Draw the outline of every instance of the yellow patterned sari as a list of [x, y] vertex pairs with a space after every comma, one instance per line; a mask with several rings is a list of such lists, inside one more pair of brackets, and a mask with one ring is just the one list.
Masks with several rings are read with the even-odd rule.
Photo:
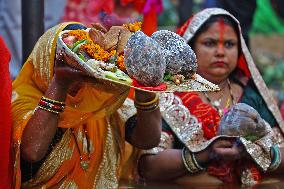
[[[33, 178], [25, 183], [21, 183], [20, 156], [21, 138], [24, 129], [38, 104], [39, 100], [43, 96], [49, 85], [53, 76], [54, 62], [58, 34], [70, 23], [62, 23], [48, 30], [38, 41], [16, 80], [13, 83], [13, 97], [12, 101], [13, 123], [13, 148], [15, 153], [14, 158], [14, 188], [21, 188], [109, 188], [117, 188], [121, 170], [121, 164], [123, 160], [124, 144], [124, 122], [126, 118], [123, 119], [117, 110], [122, 105], [128, 94], [128, 88], [120, 86], [113, 90], [115, 86], [111, 85], [93, 84], [85, 84], [75, 96], [67, 96], [65, 111], [60, 115], [58, 127], [65, 128], [66, 130], [61, 139], [52, 150]], [[80, 165], [80, 152], [83, 160], [89, 159], [90, 163], [89, 168], [85, 171]], [[90, 150], [87, 150], [86, 137], [85, 132], [88, 132], [88, 137]], [[73, 136], [71, 131], [71, 127], [75, 131]]]

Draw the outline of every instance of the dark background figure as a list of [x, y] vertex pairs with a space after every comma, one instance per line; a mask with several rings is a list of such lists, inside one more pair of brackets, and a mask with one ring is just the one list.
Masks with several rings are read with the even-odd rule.
[[284, 19], [284, 1], [282, 0], [271, 0], [271, 4], [274, 9], [274, 10], [277, 15], [278, 16], [282, 19]]
[[247, 45], [248, 47], [249, 45], [249, 31], [252, 25], [253, 21], [254, 14], [256, 9], [256, 0], [221, 0], [217, 1], [217, 6], [226, 10], [236, 17], [239, 21], [242, 29], [242, 33], [244, 38]]
[[178, 27], [179, 26], [180, 26], [192, 15], [193, 11], [192, 12], [193, 2], [194, 4], [193, 0], [180, 0], [177, 8], [179, 19]]

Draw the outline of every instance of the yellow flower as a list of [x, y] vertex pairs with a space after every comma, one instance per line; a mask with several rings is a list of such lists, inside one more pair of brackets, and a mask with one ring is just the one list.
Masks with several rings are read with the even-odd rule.
[[123, 24], [123, 26], [129, 30], [129, 31], [134, 33], [135, 32], [139, 30], [141, 30], [142, 24], [142, 22], [137, 22], [133, 23]]

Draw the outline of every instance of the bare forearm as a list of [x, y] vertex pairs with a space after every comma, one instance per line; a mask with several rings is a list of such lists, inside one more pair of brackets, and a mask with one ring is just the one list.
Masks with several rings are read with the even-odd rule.
[[140, 148], [145, 149], [149, 149], [155, 147], [159, 144], [161, 132], [161, 115], [159, 109], [157, 109], [152, 112], [145, 112], [138, 110], [137, 113], [137, 122], [136, 126], [133, 130], [133, 132], [131, 136], [131, 143], [137, 147]]
[[[22, 140], [21, 149], [23, 158], [28, 161], [34, 162], [38, 161], [44, 157], [53, 138], [56, 132], [59, 116], [57, 114], [40, 109], [38, 109], [31, 118], [27, 124], [24, 130]], [[56, 82], [52, 82], [49, 88], [44, 95], [46, 97], [55, 100], [64, 102], [66, 97], [66, 89], [59, 86]]]
[[[133, 130], [130, 139], [132, 144], [138, 148], [147, 149], [153, 148], [159, 144], [161, 132], [161, 120], [162, 120], [159, 108], [149, 111], [145, 111], [138, 108], [137, 109], [137, 121], [136, 125]], [[135, 93], [135, 98], [136, 102], [142, 103], [149, 103], [150, 101], [150, 106], [155, 105], [154, 108], [158, 106], [158, 95], [157, 97], [155, 93], [152, 93], [144, 92], [136, 90]]]
[[142, 156], [139, 162], [139, 168], [140, 172], [145, 179], [148, 180], [163, 180], [174, 179], [183, 176], [187, 174], [187, 171], [184, 166], [183, 163], [181, 156], [181, 150], [177, 149], [170, 149], [159, 153], [156, 155], [148, 155]]

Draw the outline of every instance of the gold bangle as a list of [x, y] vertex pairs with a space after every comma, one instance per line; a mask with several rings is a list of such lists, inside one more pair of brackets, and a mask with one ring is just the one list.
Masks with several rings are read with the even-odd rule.
[[195, 165], [193, 161], [191, 153], [184, 147], [182, 150], [182, 160], [185, 167], [189, 173], [196, 173], [200, 171]]
[[43, 100], [48, 101], [52, 103], [63, 105], [65, 105], [65, 102], [61, 102], [56, 100], [50, 99], [44, 96], [42, 96], [42, 98]]
[[157, 109], [159, 108], [159, 104], [158, 103], [153, 106], [149, 107], [143, 107], [143, 108], [136, 105], [135, 106], [138, 110], [146, 112], [152, 112]]
[[158, 101], [159, 100], [159, 96], [156, 92], [155, 94], [155, 98], [153, 100], [146, 102], [140, 102], [136, 100], [135, 95], [134, 93], [134, 99], [135, 103], [141, 106], [147, 106], [152, 104]]

